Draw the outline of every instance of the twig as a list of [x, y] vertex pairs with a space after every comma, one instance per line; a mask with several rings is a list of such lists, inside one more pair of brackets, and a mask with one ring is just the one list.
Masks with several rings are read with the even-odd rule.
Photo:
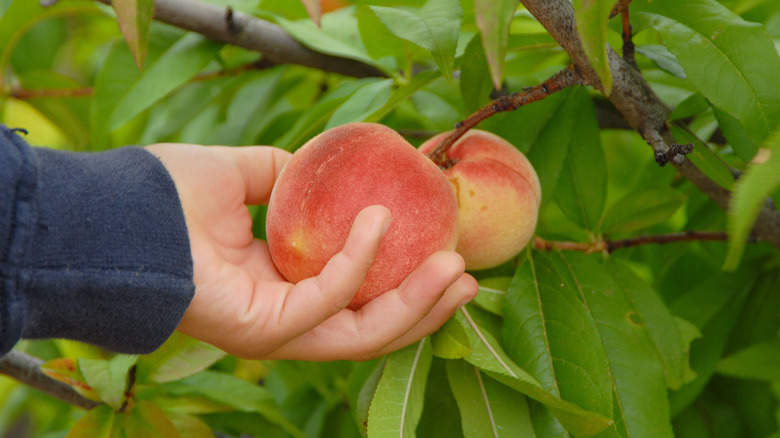
[[549, 78], [540, 84], [508, 95], [502, 95], [490, 103], [486, 105], [462, 121], [457, 123], [454, 130], [434, 149], [428, 154], [429, 158], [437, 164], [440, 168], [445, 169], [455, 164], [447, 158], [447, 151], [462, 135], [482, 121], [500, 112], [515, 110], [522, 106], [542, 99], [558, 91], [571, 86], [584, 84], [584, 80], [573, 64]]
[[[671, 111], [655, 93], [640, 72], [617, 54], [609, 45], [607, 51], [613, 82], [613, 87], [609, 96], [610, 100], [630, 125], [647, 139], [652, 138], [657, 134], [666, 145], [673, 144], [675, 140], [665, 125]], [[597, 73], [590, 63], [583, 49], [577, 32], [571, 3], [567, 0], [521, 0], [526, 9], [540, 22], [568, 54], [587, 83], [603, 92], [603, 87]], [[679, 172], [722, 208], [727, 209], [732, 192], [723, 188], [711, 179], [690, 161], [680, 158], [671, 160]], [[780, 247], [780, 214], [768, 198], [759, 214], [752, 233], [762, 240]]]
[[53, 379], [44, 374], [41, 370], [42, 360], [36, 357], [14, 350], [12, 350], [0, 359], [0, 374], [5, 374], [31, 387], [68, 403], [88, 410], [99, 405], [99, 403], [85, 398], [76, 392], [73, 388], [66, 384]]
[[639, 68], [635, 56], [635, 46], [632, 39], [632, 28], [630, 21], [628, 7], [629, 0], [626, 4], [624, 9], [621, 11], [622, 27], [622, 36], [623, 44], [622, 48], [623, 54], [623, 59], [630, 65], [638, 70]]
[[[537, 236], [534, 239], [534, 248], [538, 250], [559, 250], [580, 251], [588, 254], [598, 252], [611, 253], [616, 250], [649, 244], [662, 244], [693, 241], [720, 241], [724, 242], [728, 240], [728, 233], [719, 231], [687, 231], [683, 232], [655, 235], [648, 235], [619, 240], [601, 240], [591, 243], [560, 241], [549, 241]], [[751, 238], [751, 242], [756, 242], [757, 240]]]
[[19, 88], [15, 88], [9, 92], [9, 96], [13, 98], [21, 100], [51, 97], [55, 98], [64, 97], [75, 97], [88, 96], [93, 93], [93, 87], [85, 87], [83, 88], [70, 88], [48, 89], [42, 89], [30, 90]]
[[[356, 60], [328, 55], [309, 49], [294, 39], [276, 24], [236, 11], [196, 0], [154, 0], [154, 18], [159, 21], [199, 33], [215, 41], [233, 45], [260, 52], [273, 62], [279, 64], [296, 64], [353, 77], [386, 77], [384, 73], [375, 67]], [[110, 4], [112, 0], [97, 0], [105, 4]]]

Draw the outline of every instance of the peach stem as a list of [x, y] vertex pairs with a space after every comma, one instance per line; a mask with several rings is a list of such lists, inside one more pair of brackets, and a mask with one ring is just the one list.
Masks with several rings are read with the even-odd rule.
[[574, 85], [584, 85], [584, 79], [572, 63], [568, 67], [552, 76], [540, 84], [509, 95], [501, 96], [483, 107], [462, 121], [456, 124], [455, 129], [434, 149], [427, 156], [441, 168], [446, 169], [455, 164], [447, 156], [447, 151], [462, 135], [482, 121], [500, 112], [515, 110], [522, 106], [542, 99], [553, 93]]

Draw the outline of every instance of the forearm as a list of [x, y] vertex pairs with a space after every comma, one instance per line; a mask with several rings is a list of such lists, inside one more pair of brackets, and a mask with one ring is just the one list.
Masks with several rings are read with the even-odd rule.
[[0, 198], [0, 247], [2, 288], [0, 292], [0, 354], [6, 352], [20, 338], [60, 337], [88, 342], [119, 352], [136, 353], [151, 351], [160, 345], [176, 327], [193, 294], [191, 255], [185, 222], [174, 184], [164, 167], [154, 156], [139, 148], [126, 148], [97, 154], [77, 154], [28, 147], [19, 137], [2, 127], [0, 153], [13, 158], [0, 165], [2, 182]]

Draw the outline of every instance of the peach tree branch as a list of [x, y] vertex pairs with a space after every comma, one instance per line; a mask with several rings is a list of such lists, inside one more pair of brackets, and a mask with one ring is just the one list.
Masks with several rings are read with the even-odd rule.
[[41, 359], [16, 350], [12, 350], [4, 356], [0, 358], [0, 374], [4, 374], [26, 385], [73, 405], [88, 410], [99, 405], [99, 403], [88, 399], [77, 393], [73, 388], [66, 384], [53, 379], [44, 374], [41, 369], [43, 362]]
[[[382, 77], [386, 76], [381, 70], [356, 60], [324, 54], [310, 49], [297, 41], [279, 26], [271, 22], [236, 11], [229, 7], [225, 8], [196, 0], [154, 0], [154, 19], [184, 29], [196, 32], [218, 42], [234, 45], [261, 53], [270, 61], [277, 64], [296, 64], [353, 77]], [[111, 4], [111, 0], [97, 0], [105, 4]]]
[[[680, 155], [668, 156], [673, 155], [669, 145], [674, 145], [674, 139], [666, 122], [671, 111], [655, 93], [640, 72], [608, 46], [607, 50], [613, 82], [613, 86], [608, 98], [631, 126], [650, 142], [657, 157], [662, 154], [673, 163], [679, 172], [723, 209], [727, 208], [732, 193], [711, 179], [689, 160]], [[572, 4], [567, 0], [521, 0], [526, 9], [539, 21], [567, 53], [587, 83], [603, 93], [602, 83], [583, 50], [576, 28]], [[753, 235], [780, 248], [780, 216], [771, 199], [767, 199], [759, 214], [753, 229]]]

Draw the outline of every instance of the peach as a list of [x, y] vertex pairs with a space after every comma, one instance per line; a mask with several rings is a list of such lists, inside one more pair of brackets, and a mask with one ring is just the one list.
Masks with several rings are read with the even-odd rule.
[[371, 123], [353, 123], [332, 128], [311, 139], [296, 152], [280, 174], [271, 194], [266, 219], [267, 240], [274, 264], [285, 278], [293, 283], [318, 274], [332, 256], [342, 249], [357, 213], [365, 207], [378, 204], [389, 208], [393, 219], [380, 245], [378, 253], [362, 285], [347, 307], [355, 310], [380, 294], [397, 287], [426, 257], [439, 250], [453, 250], [456, 245], [458, 230], [458, 208], [454, 190], [438, 167], [393, 130], [383, 125]]
[[[541, 198], [541, 188], [537, 174], [527, 158], [511, 144], [502, 138], [489, 132], [471, 129], [460, 138], [447, 152], [447, 158], [455, 164], [443, 171], [456, 190], [460, 213], [459, 238], [456, 250], [465, 260], [467, 269], [478, 270], [497, 266], [511, 259], [531, 240], [535, 230]], [[424, 155], [429, 153], [450, 133], [442, 133], [426, 141], [419, 149]]]

